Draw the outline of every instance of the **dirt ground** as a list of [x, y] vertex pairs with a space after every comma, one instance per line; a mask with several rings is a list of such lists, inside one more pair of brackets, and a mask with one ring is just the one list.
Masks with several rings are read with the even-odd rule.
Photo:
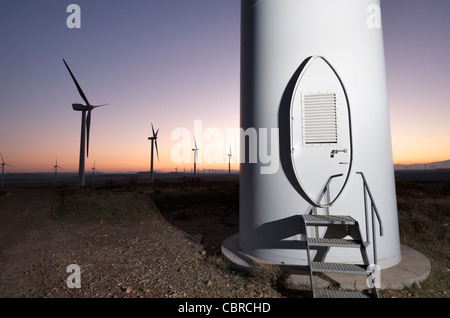
[[[192, 185], [161, 183], [150, 186], [132, 184], [124, 186], [110, 183], [103, 186], [79, 188], [65, 186], [57, 187], [14, 187], [0, 194], [0, 297], [5, 298], [219, 298], [273, 298], [310, 297], [309, 290], [288, 285], [284, 280], [284, 274], [278, 268], [271, 266], [256, 269], [249, 274], [237, 272], [228, 267], [220, 256], [220, 246], [224, 239], [238, 232], [238, 210], [239, 188], [237, 183], [207, 183]], [[447, 284], [436, 289], [429, 288], [424, 292], [416, 288], [399, 291], [384, 291], [381, 296], [402, 298], [417, 297], [448, 297]], [[71, 263], [80, 267], [80, 288], [70, 288], [67, 281], [73, 272], [66, 270]], [[448, 248], [443, 258], [444, 265], [438, 268], [444, 273], [438, 279], [448, 279]], [[443, 208], [448, 221], [448, 193]], [[444, 234], [444, 240], [448, 240], [448, 235]]]
[[[23, 297], [58, 297], [110, 297], [114, 298], [133, 297], [181, 297], [192, 298], [215, 297], [278, 297], [282, 296], [272, 287], [270, 280], [265, 282], [255, 277], [249, 279], [241, 274], [228, 270], [220, 257], [216, 257], [217, 243], [227, 237], [222, 237], [237, 230], [231, 226], [223, 225], [228, 233], [224, 233], [216, 226], [213, 235], [206, 243], [201, 231], [212, 228], [211, 224], [198, 224], [190, 229], [199, 233], [192, 235], [170, 224], [159, 212], [148, 194], [111, 189], [90, 191], [84, 190], [83, 196], [93, 201], [106, 200], [107, 211], [101, 215], [84, 217], [83, 212], [90, 212], [75, 196], [77, 190], [54, 189], [49, 187], [34, 188], [13, 188], [1, 199], [0, 212], [2, 219], [0, 226], [0, 297], [12, 298]], [[73, 272], [67, 272], [67, 267], [73, 263], [80, 267], [81, 288], [68, 288], [67, 280]], [[115, 208], [126, 210], [130, 201], [134, 201], [132, 209], [144, 209], [143, 213], [134, 216], [110, 215]], [[68, 209], [79, 209], [59, 216], [64, 204], [68, 204]], [[61, 197], [67, 202], [62, 204]]]

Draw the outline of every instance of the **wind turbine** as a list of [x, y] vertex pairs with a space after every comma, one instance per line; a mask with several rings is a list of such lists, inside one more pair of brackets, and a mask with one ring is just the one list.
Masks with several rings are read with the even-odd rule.
[[196, 167], [197, 159], [198, 153], [197, 155], [198, 150], [200, 150], [197, 146], [195, 138], [195, 134], [193, 137], [194, 141], [194, 146], [195, 146], [192, 150], [194, 153], [194, 182], [196, 179], [197, 170]]
[[56, 156], [55, 158], [55, 163], [54, 167], [55, 171], [54, 182], [55, 186], [57, 182], [57, 172], [58, 168], [59, 168], [63, 169], [58, 165], [57, 158]]
[[[64, 59], [63, 58], [64, 63], [72, 78], [75, 84], [80, 95], [86, 104], [87, 105], [79, 104], [72, 104], [73, 110], [82, 112], [81, 132], [80, 151], [79, 168], [78, 181], [78, 185], [83, 186], [85, 185], [85, 153], [87, 153], [87, 158], [89, 154], [89, 141], [90, 131], [91, 115], [91, 111], [96, 108], [107, 105], [108, 104], [94, 106], [90, 104], [72, 72]], [[85, 115], [87, 111], [87, 116]]]
[[152, 137], [148, 137], [148, 140], [151, 140], [152, 143], [151, 148], [151, 158], [150, 177], [150, 183], [153, 183], [153, 167], [154, 149], [153, 151], [155, 145], [158, 158], [158, 163], [159, 161], [159, 156], [157, 142], [157, 136], [159, 132], [159, 129], [155, 132], [153, 125], [151, 123], [153, 136]]
[[231, 145], [230, 146], [230, 151], [228, 155], [226, 156], [228, 156], [229, 176], [229, 181], [231, 181], [231, 160], [232, 156]]
[[3, 188], [4, 184], [4, 167], [9, 165], [7, 164], [6, 164], [2, 155], [0, 153], [1, 160], [2, 160], [1, 164], [2, 174], [1, 185]]
[[94, 183], [94, 179], [95, 171], [98, 171], [95, 166], [95, 162], [94, 160], [94, 164], [92, 168], [92, 183]]

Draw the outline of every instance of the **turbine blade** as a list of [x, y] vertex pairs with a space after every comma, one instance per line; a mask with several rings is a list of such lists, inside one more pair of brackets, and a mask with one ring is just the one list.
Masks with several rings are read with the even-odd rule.
[[1, 160], [2, 158], [2, 163], [5, 163], [3, 158], [2, 154], [0, 154]]
[[159, 132], [159, 128], [156, 132], [156, 133], [154, 137], [155, 137], [156, 139]]
[[159, 163], [159, 155], [158, 148], [157, 139], [155, 139], [155, 144], [158, 160]]
[[154, 129], [153, 124], [151, 124], [152, 128], [153, 137], [155, 137], [155, 133]]
[[91, 110], [89, 110], [88, 113], [86, 121], [87, 137], [86, 144], [87, 148], [87, 158], [89, 155], [89, 148], [90, 132], [91, 115]]
[[71, 71], [65, 60], [63, 58], [64, 63], [70, 74], [77, 88], [79, 93], [87, 105], [90, 105], [89, 102], [86, 97], [80, 86], [77, 81], [75, 77]]
[[106, 106], [111, 104], [109, 103], [105, 104], [92, 106], [94, 108], [96, 108]]
[[195, 149], [197, 149], [196, 138], [195, 140], [195, 135], [193, 136], [194, 140]]

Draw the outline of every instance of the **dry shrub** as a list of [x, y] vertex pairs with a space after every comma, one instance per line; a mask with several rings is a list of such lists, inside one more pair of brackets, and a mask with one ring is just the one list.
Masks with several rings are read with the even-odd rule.
[[450, 272], [447, 267], [450, 262], [450, 250], [447, 245], [450, 240], [450, 233], [449, 229], [450, 219], [450, 181], [437, 181], [433, 182], [423, 181], [403, 181], [396, 184], [397, 190], [397, 200], [400, 236], [401, 243], [416, 249], [424, 254], [431, 261], [432, 269], [430, 276], [422, 285], [421, 291], [415, 290], [413, 294], [418, 294], [424, 297], [429, 297], [429, 295], [436, 295], [437, 291], [443, 295], [450, 289]]
[[275, 286], [279, 284], [279, 282], [285, 278], [285, 274], [280, 267], [270, 264], [255, 264], [250, 271], [250, 275], [258, 282], [267, 284], [271, 286]]

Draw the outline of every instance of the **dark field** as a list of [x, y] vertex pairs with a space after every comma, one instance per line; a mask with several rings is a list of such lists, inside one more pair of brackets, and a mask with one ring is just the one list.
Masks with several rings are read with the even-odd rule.
[[[230, 183], [227, 175], [200, 175], [197, 182], [188, 176], [171, 174], [166, 178], [157, 178], [153, 185], [148, 184], [147, 176], [125, 175], [106, 175], [97, 178], [91, 184], [86, 177], [86, 186], [82, 191], [75, 186], [76, 178], [67, 175], [65, 179], [61, 178], [58, 186], [49, 185], [53, 179], [49, 176], [40, 179], [10, 178], [5, 178], [5, 183], [10, 182], [4, 189], [0, 189], [0, 205], [18, 190], [40, 191], [45, 189], [44, 193], [53, 193], [55, 200], [50, 210], [54, 218], [62, 218], [71, 224], [85, 224], [94, 220], [122, 226], [138, 222], [147, 212], [139, 213], [140, 207], [146, 205], [147, 199], [153, 202], [165, 220], [176, 228], [187, 234], [203, 247], [205, 256], [209, 259], [208, 264], [214, 263], [217, 271], [230, 274], [231, 270], [219, 262], [221, 242], [239, 231], [239, 186], [238, 175], [234, 175]], [[420, 285], [402, 290], [382, 290], [380, 296], [387, 298], [448, 298], [450, 290], [450, 235], [448, 230], [450, 221], [450, 180], [436, 180], [436, 174], [419, 173], [414, 176], [409, 170], [398, 174], [396, 184], [401, 243], [417, 250], [424, 254], [431, 262], [432, 270], [428, 279]], [[288, 290], [284, 285], [279, 283], [272, 273], [267, 272], [258, 275], [258, 281], [266, 279], [271, 281], [269, 288], [280, 297], [305, 297], [305, 292]], [[74, 206], [79, 206], [81, 202], [87, 202], [86, 198], [93, 200], [100, 195], [105, 198], [109, 198], [107, 203], [87, 206], [78, 210], [87, 212], [86, 214], [70, 214]], [[138, 212], [134, 215], [123, 213], [131, 203], [125, 202], [129, 197], [131, 201], [138, 196], [142, 201], [133, 202], [133, 209]], [[243, 286], [256, 286], [250, 278], [244, 278]], [[64, 180], [69, 182], [63, 185]], [[247, 288], [243, 287], [242, 292]]]
[[[383, 297], [398, 297], [402, 298], [415, 297], [449, 297], [450, 287], [450, 234], [449, 230], [450, 216], [450, 181], [396, 181], [400, 234], [401, 244], [411, 247], [421, 252], [431, 261], [432, 271], [428, 279], [420, 286], [416, 286], [399, 291], [387, 290], [381, 292]], [[161, 212], [172, 224], [193, 235], [200, 235], [208, 249], [218, 251], [223, 240], [229, 236], [239, 231], [239, 211], [239, 184], [214, 184], [187, 190], [165, 192], [163, 187], [155, 193], [154, 200]]]

